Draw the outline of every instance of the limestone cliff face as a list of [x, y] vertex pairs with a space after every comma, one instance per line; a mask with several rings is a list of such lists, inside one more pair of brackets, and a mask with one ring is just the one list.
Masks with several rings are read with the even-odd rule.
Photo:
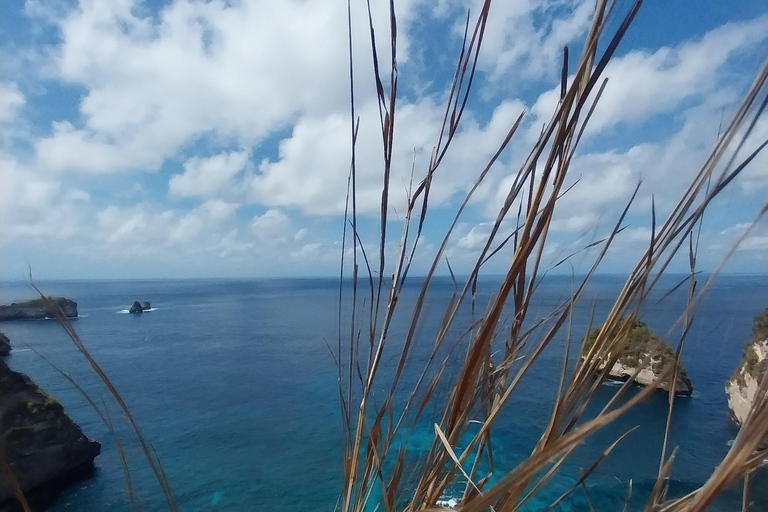
[[[31, 491], [45, 492], [47, 486], [51, 486], [91, 467], [94, 459], [100, 452], [100, 444], [87, 438], [79, 427], [65, 413], [61, 404], [41, 390], [28, 376], [11, 370], [4, 362], [0, 361], [0, 446], [9, 465], [25, 494]], [[0, 478], [0, 504], [13, 497], [13, 492], [5, 478]]]
[[731, 416], [737, 424], [741, 425], [747, 416], [760, 386], [761, 379], [768, 375], [768, 338], [762, 340], [750, 342], [746, 347], [742, 361], [727, 382], [725, 387]]
[[[636, 321], [626, 343], [621, 350], [616, 362], [609, 371], [609, 378], [621, 381], [626, 381], [636, 373], [635, 382], [639, 385], [644, 386], [653, 385], [667, 366], [675, 360], [675, 354], [671, 347], [664, 342], [644, 323]], [[691, 381], [688, 377], [682, 363], [677, 370], [677, 379], [675, 385], [675, 395], [688, 396], [692, 394], [693, 388]], [[587, 352], [595, 341], [600, 330], [599, 326], [590, 332], [584, 341], [583, 354]], [[672, 378], [667, 378], [655, 384], [658, 389], [668, 392], [672, 382]], [[609, 362], [611, 355], [607, 354], [600, 363], [600, 369], [604, 368]]]
[[[54, 316], [53, 312], [47, 310], [41, 298], [7, 305], [0, 305], [0, 321], [18, 320], [27, 319], [42, 319]], [[70, 299], [59, 297], [49, 297], [48, 299], [59, 307], [67, 317], [78, 317], [77, 303]]]

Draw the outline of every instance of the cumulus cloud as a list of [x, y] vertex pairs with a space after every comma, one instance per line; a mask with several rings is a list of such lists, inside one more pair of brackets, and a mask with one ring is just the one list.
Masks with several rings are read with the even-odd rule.
[[254, 217], [251, 226], [254, 233], [263, 241], [267, 243], [274, 244], [280, 243], [290, 239], [296, 239], [295, 235], [293, 225], [289, 216], [278, 210], [272, 209], [259, 216]]
[[[768, 32], [764, 29], [768, 23], [768, 15], [747, 22], [726, 24], [707, 33], [699, 39], [686, 42], [674, 47], [663, 47], [654, 51], [636, 50], [612, 60], [605, 69], [604, 76], [610, 80], [589, 124], [588, 133], [595, 134], [607, 128], [623, 122], [646, 120], [654, 115], [676, 109], [685, 99], [710, 93], [722, 86], [722, 68], [734, 54], [768, 39]], [[540, 96], [532, 108], [533, 117], [543, 122], [550, 118], [558, 102], [560, 88], [552, 88]]]
[[33, 238], [44, 238], [48, 237], [56, 239], [69, 238], [76, 232], [81, 216], [81, 204], [89, 201], [90, 196], [86, 191], [65, 185], [57, 179], [41, 174], [12, 158], [0, 157], [0, 169], [2, 180], [0, 191], [0, 220], [2, 224], [1, 234], [4, 239]]
[[14, 83], [0, 83], [0, 122], [7, 125], [13, 121], [21, 107], [25, 104], [26, 100], [23, 94], [19, 91], [18, 86]]
[[[344, 211], [350, 161], [349, 146], [349, 122], [347, 117], [339, 114], [321, 118], [301, 118], [295, 127], [291, 136], [280, 143], [279, 157], [276, 161], [264, 160], [250, 185], [254, 201], [272, 206], [297, 207], [311, 214], [338, 214]], [[430, 199], [433, 204], [441, 204], [474, 182], [525, 106], [518, 100], [510, 100], [498, 105], [487, 124], [480, 125], [469, 113], [463, 128], [457, 134], [433, 182]], [[415, 103], [403, 103], [398, 108], [398, 131], [394, 146], [391, 182], [392, 204], [402, 210], [411, 180], [418, 181], [424, 176], [432, 148], [437, 143], [443, 114], [443, 107], [428, 99]], [[357, 146], [357, 184], [358, 212], [371, 214], [378, 212], [381, 194], [383, 169], [381, 135], [376, 104], [370, 101], [360, 108], [360, 125]]]
[[[256, 144], [273, 131], [290, 125], [298, 114], [324, 114], [346, 109], [347, 65], [346, 5], [329, 0], [269, 2], [201, 2], [177, 0], [162, 8], [156, 17], [135, 0], [123, 0], [105, 3], [85, 1], [65, 14], [40, 8], [32, 10], [57, 26], [62, 42], [53, 52], [55, 73], [61, 80], [83, 86], [88, 90], [79, 106], [83, 126], [62, 121], [54, 126], [53, 134], [37, 142], [37, 152], [43, 166], [60, 171], [101, 173], [128, 170], [154, 170], [188, 141], [215, 130], [218, 138], [240, 141], [244, 147]], [[402, 33], [400, 39], [401, 61], [407, 61], [408, 26], [417, 2], [398, 2]], [[366, 10], [356, 7], [354, 27], [360, 42], [367, 40]], [[362, 43], [354, 55], [361, 69], [369, 69], [370, 53]], [[387, 6], [382, 3], [373, 8], [375, 19], [387, 27]], [[361, 97], [373, 94], [374, 88], [366, 87], [360, 90]], [[386, 59], [387, 44], [379, 45]], [[379, 37], [388, 37], [384, 29]]]
[[[0, 111], [4, 140], [2, 204], [3, 239], [66, 239], [83, 251], [130, 257], [184, 256], [190, 261], [205, 257], [317, 260], [330, 261], [338, 257], [337, 233], [317, 232], [316, 223], [344, 212], [350, 157], [346, 4], [330, 0], [246, 1], [242, 2], [173, 0], [158, 8], [138, 0], [80, 1], [74, 5], [29, 0], [25, 11], [51, 31], [48, 46], [32, 49], [42, 60], [38, 77], [6, 76], [0, 87]], [[700, 164], [715, 137], [719, 118], [733, 106], [741, 88], [729, 73], [738, 57], [766, 40], [766, 16], [751, 21], [727, 24], [691, 40], [657, 49], [633, 50], [614, 60], [605, 72], [612, 79], [593, 117], [585, 151], [576, 156], [566, 188], [576, 183], [558, 205], [552, 225], [552, 247], [568, 248], [571, 239], [615, 216], [641, 179], [644, 185], [636, 207], [644, 215], [653, 194], [662, 210]], [[558, 101], [556, 87], [537, 96], [533, 86], [556, 83], [562, 46], [579, 41], [588, 26], [593, 2], [586, 0], [526, 0], [495, 3], [485, 37], [476, 86], [496, 98], [514, 71], [526, 100], [510, 98], [493, 107], [470, 101], [461, 126], [431, 185], [430, 204], [440, 222], [470, 187], [521, 112], [531, 107], [523, 127], [474, 199], [448, 253], [456, 259], [481, 247], [520, 161]], [[419, 80], [425, 74], [412, 43], [434, 44], [432, 35], [419, 33], [426, 15], [459, 26], [468, 5], [477, 14], [480, 0], [397, 1], [399, 69], [403, 96], [399, 97], [390, 192], [390, 221], [399, 220], [410, 184], [423, 178], [444, 114], [443, 98]], [[365, 4], [353, 6], [356, 114], [360, 116], [356, 174], [358, 213], [367, 218], [378, 216], [382, 182], [382, 147], [379, 112], [372, 77]], [[72, 109], [61, 108], [29, 133], [20, 129], [36, 102], [58, 101], [57, 88], [66, 90]], [[596, 136], [621, 125], [635, 127], [664, 115], [664, 137], [646, 131], [602, 145]], [[745, 171], [740, 197], [757, 197], [768, 185], [768, 155]], [[372, 4], [381, 63], [389, 59], [387, 1]], [[648, 234], [639, 229], [623, 233], [631, 243]], [[47, 92], [35, 78], [57, 84]], [[744, 246], [762, 247], [761, 234]], [[754, 132], [766, 133], [765, 119]], [[761, 142], [753, 137], [745, 151]]]
[[184, 173], [172, 176], [169, 181], [169, 190], [171, 194], [184, 197], [214, 197], [223, 190], [232, 188], [232, 179], [245, 168], [249, 155], [246, 151], [224, 153], [206, 158], [194, 157], [186, 161], [184, 165]]
[[[534, 78], [544, 75], [555, 75], [558, 70], [558, 62], [562, 57], [563, 47], [583, 36], [588, 28], [594, 5], [590, 0], [524, 0], [500, 2], [493, 5], [492, 12], [484, 37], [483, 48], [480, 58], [480, 66], [489, 72], [492, 79], [497, 80], [505, 76], [513, 70], [528, 78]], [[482, 5], [481, 0], [467, 1], [472, 12], [479, 12]], [[462, 23], [460, 30], [464, 28]]]

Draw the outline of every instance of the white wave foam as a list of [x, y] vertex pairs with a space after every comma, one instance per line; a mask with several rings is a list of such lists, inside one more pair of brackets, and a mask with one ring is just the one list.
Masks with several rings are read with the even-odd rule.
[[456, 509], [459, 504], [459, 500], [455, 498], [442, 498], [438, 500], [437, 499], [436, 505], [444, 507], [451, 509]]
[[32, 350], [29, 348], [20, 348], [22, 349], [13, 348], [12, 350], [12, 354], [22, 353], [26, 352], [30, 352]]
[[[160, 308], [154, 307], [151, 308], [143, 310], [143, 312], [151, 312], [156, 311]], [[124, 309], [117, 312], [119, 314], [125, 314], [130, 313], [130, 310], [128, 309]]]
[[732, 439], [728, 441], [727, 440], [726, 444], [728, 447], [732, 447], [735, 441], [735, 439]]
[[607, 380], [607, 379], [603, 381], [602, 385], [612, 387], [618, 387], [623, 386], [624, 382], [616, 380]]

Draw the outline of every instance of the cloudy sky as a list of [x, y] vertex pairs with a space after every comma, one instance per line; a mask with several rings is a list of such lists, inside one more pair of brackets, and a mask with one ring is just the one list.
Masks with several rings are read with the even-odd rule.
[[[7, 0], [0, 18], [0, 120], [2, 128], [0, 163], [0, 278], [21, 279], [30, 265], [38, 278], [99, 278], [330, 275], [337, 273], [350, 152], [350, 129], [346, 1], [342, 0], [143, 1], [135, 0]], [[605, 74], [611, 79], [571, 170], [570, 183], [577, 183], [559, 205], [545, 257], [549, 263], [603, 235], [613, 223], [640, 178], [642, 191], [602, 271], [617, 273], [632, 267], [649, 236], [651, 195], [662, 214], [672, 206], [714, 142], [722, 119], [727, 120], [768, 54], [768, 5], [763, 1], [680, 0], [675, 2], [648, 0]], [[520, 163], [554, 106], [564, 44], [577, 54], [589, 23], [593, 0], [506, 0], [493, 3], [474, 92], [464, 123], [435, 181], [422, 255], [434, 247], [467, 190], [521, 112], [527, 112], [520, 131], [471, 204], [448, 248], [452, 264], [461, 272], [482, 243]], [[438, 136], [448, 80], [452, 74], [467, 8], [477, 13], [478, 0], [402, 0], [397, 2], [400, 100], [397, 113], [390, 232], [398, 234], [411, 168], [419, 179]], [[357, 109], [360, 119], [358, 195], [363, 243], [372, 245], [377, 238], [382, 152], [364, 1], [352, 0]], [[717, 202], [704, 224], [700, 261], [704, 270], [715, 268], [755, 215], [768, 193], [768, 159], [761, 158]], [[768, 272], [768, 227], [763, 220], [726, 267], [731, 272]], [[386, 37], [387, 2], [372, 1], [379, 36]], [[504, 269], [504, 254], [489, 266], [489, 273]], [[757, 130], [764, 138], [768, 127], [764, 118]], [[577, 262], [558, 271], [580, 270]]]

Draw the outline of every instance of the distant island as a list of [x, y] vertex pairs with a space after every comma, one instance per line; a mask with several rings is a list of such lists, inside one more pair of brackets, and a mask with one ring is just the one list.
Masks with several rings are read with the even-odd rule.
[[[41, 298], [6, 305], [0, 305], [0, 321], [4, 321], [51, 318], [55, 317], [54, 311], [47, 308], [42, 298]], [[62, 297], [48, 297], [47, 300], [61, 309], [66, 317], [72, 318], [78, 316], [77, 303], [70, 299]]]
[[134, 301], [132, 305], [129, 310], [129, 313], [134, 314], [139, 314], [143, 312], [151, 309], [151, 305], [150, 302], [144, 302]]

